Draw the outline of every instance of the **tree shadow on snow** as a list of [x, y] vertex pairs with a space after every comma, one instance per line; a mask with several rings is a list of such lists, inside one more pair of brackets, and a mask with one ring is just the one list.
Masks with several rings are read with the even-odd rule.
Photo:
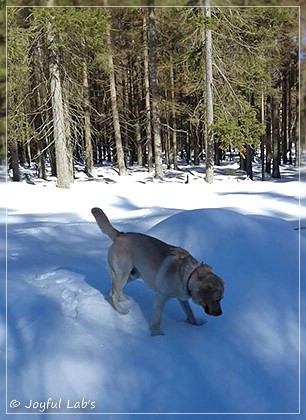
[[[125, 292], [132, 297], [130, 303], [130, 314], [125, 317], [118, 315], [105, 300], [111, 287], [107, 267], [107, 250], [111, 242], [99, 232], [95, 224], [82, 221], [75, 214], [51, 215], [24, 215], [8, 226], [8, 277], [7, 282], [9, 302], [9, 391], [22, 387], [21, 393], [28, 398], [49, 397], [48, 392], [56, 387], [74, 395], [87, 389], [99, 396], [99, 410], [111, 412], [209, 412], [222, 412], [295, 411], [297, 407], [298, 381], [298, 336], [297, 329], [298, 301], [297, 234], [283, 222], [273, 218], [244, 216], [236, 211], [225, 209], [208, 209], [179, 212], [153, 227], [149, 233], [165, 241], [188, 249], [195, 257], [212, 265], [214, 269], [225, 281], [224, 315], [218, 319], [210, 318], [202, 328], [187, 325], [176, 301], [166, 305], [163, 321], [166, 336], [152, 338], [148, 333], [154, 295], [145, 285], [137, 281], [129, 284]], [[124, 200], [117, 204], [137, 211], [137, 206]], [[165, 214], [163, 209], [153, 208], [151, 213], [155, 216]], [[194, 305], [197, 316], [203, 316], [202, 309]], [[59, 322], [63, 309], [65, 324]], [[61, 370], [52, 377], [52, 371], [57, 368]], [[61, 298], [66, 306], [61, 308]], [[30, 395], [32, 389], [38, 392]]]

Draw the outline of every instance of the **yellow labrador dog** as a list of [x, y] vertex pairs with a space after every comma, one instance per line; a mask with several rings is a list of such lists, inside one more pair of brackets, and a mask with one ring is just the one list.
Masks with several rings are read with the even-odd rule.
[[153, 237], [139, 233], [121, 233], [113, 227], [104, 212], [99, 208], [93, 208], [92, 213], [101, 231], [112, 239], [113, 243], [109, 249], [108, 256], [109, 269], [112, 285], [110, 296], [111, 303], [115, 310], [122, 314], [129, 312], [119, 304], [128, 298], [122, 292], [123, 288], [128, 281], [140, 278], [152, 289], [156, 292], [153, 309], [153, 315], [151, 327], [151, 335], [163, 335], [160, 327], [163, 309], [166, 301], [172, 298], [177, 298], [186, 315], [188, 322], [195, 325], [201, 325], [205, 322], [196, 318], [188, 302], [189, 298], [201, 306], [208, 315], [218, 316], [222, 314], [220, 303], [224, 293], [224, 283], [222, 279], [212, 272], [211, 267], [206, 264], [200, 263], [188, 252], [184, 249], [167, 244]]

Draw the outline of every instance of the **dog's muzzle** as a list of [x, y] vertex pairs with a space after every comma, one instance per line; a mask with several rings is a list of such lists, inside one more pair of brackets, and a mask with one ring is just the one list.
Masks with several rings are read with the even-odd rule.
[[204, 310], [206, 314], [213, 316], [220, 316], [222, 315], [222, 311], [221, 307], [219, 303], [211, 303], [213, 304], [206, 305], [204, 306]]

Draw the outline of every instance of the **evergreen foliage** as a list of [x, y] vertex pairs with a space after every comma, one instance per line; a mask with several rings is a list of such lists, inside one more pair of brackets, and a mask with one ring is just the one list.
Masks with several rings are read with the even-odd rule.
[[6, 96], [6, 90], [5, 86], [6, 82], [6, 70], [5, 47], [5, 10], [4, 6], [5, 4], [4, 0], [0, 0], [0, 162], [5, 159], [5, 139], [6, 123], [5, 118], [6, 114], [5, 110]]
[[[205, 157], [205, 139], [208, 134], [206, 118], [205, 91], [205, 72], [203, 27], [212, 30], [213, 46], [213, 78], [214, 122], [210, 128], [218, 149], [238, 151], [246, 159], [246, 149], [261, 150], [261, 156], [267, 170], [276, 163], [294, 163], [299, 145], [298, 130], [298, 107], [299, 13], [296, 7], [273, 8], [269, 7], [213, 7], [211, 18], [204, 17], [199, 7], [155, 8], [158, 99], [164, 160], [168, 167], [176, 167], [178, 155], [199, 164]], [[52, 48], [56, 48], [65, 117], [65, 133], [70, 164], [84, 160], [90, 172], [90, 160], [99, 165], [108, 160], [118, 165], [110, 94], [109, 55], [113, 58], [117, 105], [125, 164], [149, 164], [149, 155], [154, 138], [148, 139], [146, 133], [148, 114], [146, 107], [145, 61], [143, 15], [148, 11], [144, 8], [38, 7], [8, 7], [7, 12], [8, 136], [9, 156], [18, 147], [18, 160], [26, 165], [34, 161], [41, 168], [45, 159], [50, 159], [56, 176], [54, 121], [51, 108], [50, 77], [50, 36], [48, 39], [48, 25], [52, 24]], [[107, 33], [110, 33], [112, 49], [107, 46]], [[279, 123], [272, 122], [277, 116]], [[272, 147], [276, 141], [279, 147]], [[43, 169], [39, 176], [45, 176]]]

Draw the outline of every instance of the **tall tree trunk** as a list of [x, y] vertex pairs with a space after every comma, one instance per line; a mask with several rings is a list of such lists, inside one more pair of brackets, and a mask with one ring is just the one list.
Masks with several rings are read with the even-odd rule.
[[297, 83], [295, 87], [296, 91], [296, 111], [295, 120], [293, 124], [292, 125], [292, 137], [294, 138], [295, 146], [295, 165], [296, 167], [300, 167], [301, 161], [301, 154], [303, 150], [303, 146], [305, 149], [305, 140], [302, 141], [304, 138], [303, 134], [301, 137], [300, 128], [300, 124], [295, 123], [300, 120], [299, 119], [299, 112], [300, 114], [299, 105], [299, 88]]
[[[246, 144], [248, 145], [245, 145], [246, 152], [244, 156], [241, 156], [241, 169], [245, 170], [249, 179], [253, 180], [253, 171], [252, 166], [253, 154], [253, 150], [251, 146], [252, 145]], [[252, 108], [255, 104], [255, 100], [254, 93], [250, 93], [249, 96], [249, 102]]]
[[150, 74], [151, 90], [151, 99], [152, 107], [151, 111], [153, 132], [154, 146], [155, 168], [155, 177], [162, 179], [163, 178], [162, 155], [162, 145], [161, 138], [160, 119], [158, 105], [158, 88], [157, 67], [156, 46], [157, 42], [156, 31], [155, 17], [154, 6], [154, 0], [149, 0], [149, 31], [150, 35], [149, 50]]
[[40, 178], [46, 180], [47, 180], [46, 169], [44, 158], [44, 154], [42, 146], [43, 143], [40, 139], [37, 143], [37, 154], [38, 158], [36, 160], [37, 174], [38, 178]]
[[139, 70], [137, 66], [136, 72], [137, 80], [139, 81], [136, 86], [135, 93], [134, 101], [135, 105], [135, 136], [136, 140], [137, 156], [137, 164], [141, 166], [143, 166], [143, 151], [141, 133], [141, 129], [140, 116], [141, 112], [140, 108], [141, 98], [142, 89], [141, 82], [141, 78], [139, 75]]
[[[208, 26], [205, 30], [205, 69], [206, 91], [206, 121], [207, 125], [206, 146], [206, 183], [213, 183], [214, 171], [214, 144], [213, 135], [210, 128], [213, 122], [213, 84], [212, 61], [212, 33]], [[202, 10], [208, 20], [211, 18], [210, 4], [210, 0], [205, 0], [205, 8]]]
[[[170, 169], [171, 167], [171, 144], [170, 137], [171, 139], [170, 128], [170, 117], [168, 111], [166, 111], [166, 116], [165, 114], [166, 122], [166, 128], [167, 129], [163, 130], [164, 137], [165, 157], [165, 161], [167, 169]], [[167, 98], [167, 92], [165, 92], [165, 98]]]
[[85, 172], [92, 173], [93, 165], [93, 151], [91, 135], [90, 107], [89, 95], [88, 72], [86, 61], [85, 59], [83, 62], [83, 81], [84, 103], [84, 126], [85, 148]]
[[266, 111], [267, 109], [266, 116], [266, 154], [265, 158], [266, 162], [266, 173], [270, 175], [271, 174], [271, 170], [272, 150], [272, 120], [271, 101], [271, 97], [270, 94], [267, 98], [266, 103]]
[[249, 179], [253, 180], [253, 173], [252, 166], [253, 152], [252, 147], [249, 145], [247, 145], [246, 156], [246, 169], [247, 175], [249, 178]]
[[114, 64], [113, 62], [112, 47], [110, 29], [107, 33], [108, 57], [109, 68], [110, 90], [111, 102], [114, 132], [116, 148], [116, 155], [119, 172], [119, 175], [122, 176], [126, 175], [126, 170], [122, 142], [120, 126], [119, 115], [117, 101], [117, 96], [115, 78]]
[[[261, 180], [264, 181], [265, 179], [265, 147], [266, 139], [266, 135], [264, 132], [261, 137]], [[265, 124], [265, 99], [263, 91], [261, 94], [261, 123], [264, 124]]]
[[[130, 106], [132, 102], [130, 96], [131, 91], [130, 90], [130, 84], [128, 74], [131, 70], [130, 71], [130, 67], [126, 72], [124, 68], [120, 73], [122, 75], [120, 76], [121, 80], [121, 95], [123, 106], [122, 117], [123, 121], [120, 126], [121, 132], [121, 137], [122, 145], [128, 145], [127, 135], [128, 131], [128, 122], [131, 118]], [[124, 158], [127, 165], [132, 165], [131, 156], [133, 154], [130, 148], [128, 150], [126, 146], [124, 153]]]
[[291, 166], [293, 162], [292, 157], [292, 138], [291, 134], [292, 112], [292, 106], [291, 85], [289, 80], [288, 83], [288, 107], [287, 105], [288, 111], [288, 119], [287, 123], [288, 129], [288, 138], [289, 158], [289, 163]]
[[[69, 111], [69, 107], [67, 95], [68, 89], [64, 89], [63, 102], [64, 116], [65, 130], [66, 140], [67, 152], [68, 160], [69, 168], [68, 166], [69, 172], [69, 179], [71, 183], [74, 182], [74, 168], [73, 149], [71, 139], [72, 138], [71, 133], [71, 117]], [[65, 96], [65, 92], [66, 90], [66, 94]]]
[[171, 89], [172, 110], [172, 123], [173, 129], [172, 136], [173, 156], [173, 169], [176, 170], [178, 169], [177, 154], [177, 123], [176, 119], [175, 100], [175, 96], [174, 67], [173, 60], [171, 56], [170, 61], [170, 69]]
[[11, 161], [10, 159], [10, 168], [12, 169], [13, 173], [13, 178], [12, 176], [13, 181], [19, 182], [21, 178], [20, 176], [19, 165], [18, 148], [18, 144], [16, 140], [10, 142], [9, 147]]
[[150, 93], [149, 70], [149, 58], [148, 51], [147, 28], [147, 20], [145, 12], [143, 18], [143, 38], [144, 60], [144, 73], [145, 95], [145, 102], [146, 120], [145, 124], [146, 134], [146, 145], [148, 152], [148, 171], [153, 173], [153, 160], [152, 139], [151, 116]]
[[[36, 95], [33, 95], [33, 109], [41, 109], [43, 102], [44, 92], [42, 91], [43, 81], [42, 75], [43, 73], [43, 61], [41, 48], [39, 43], [35, 43], [31, 56], [32, 60], [31, 64], [33, 76], [32, 81], [32, 90], [36, 92]], [[43, 110], [34, 116], [34, 126], [37, 133], [41, 132], [43, 134], [39, 136], [37, 143], [37, 150], [35, 159], [37, 168], [37, 174], [39, 178], [47, 180], [44, 154], [43, 150], [44, 150], [47, 138], [46, 129], [46, 123], [44, 120], [44, 112]]]
[[200, 163], [200, 152], [201, 154], [200, 146], [198, 138], [194, 132], [193, 132], [191, 123], [190, 125], [190, 132], [193, 139], [194, 153], [194, 155], [193, 159], [194, 165], [198, 166]]
[[282, 123], [282, 153], [283, 163], [287, 165], [288, 157], [287, 159], [288, 143], [288, 106], [287, 108], [288, 100], [288, 85], [289, 87], [288, 79], [288, 75], [284, 74], [282, 82], [282, 117], [281, 121]]
[[135, 127], [136, 135], [137, 159], [137, 163], [139, 166], [143, 166], [143, 152], [142, 145], [141, 132], [141, 128], [139, 120], [137, 119]]
[[272, 177], [276, 178], [280, 178], [280, 170], [279, 166], [280, 162], [280, 149], [279, 126], [279, 115], [278, 104], [274, 97], [272, 97], [271, 100], [272, 123], [272, 144], [273, 150], [272, 173]]
[[54, 131], [56, 163], [57, 181], [57, 186], [60, 188], [70, 188], [70, 175], [69, 166], [66, 137], [65, 132], [64, 111], [63, 107], [62, 90], [59, 67], [59, 60], [57, 48], [55, 44], [55, 36], [52, 29], [52, 23], [49, 22], [47, 31], [48, 35], [49, 51], [49, 61], [50, 83], [50, 87], [52, 103], [53, 125]]

